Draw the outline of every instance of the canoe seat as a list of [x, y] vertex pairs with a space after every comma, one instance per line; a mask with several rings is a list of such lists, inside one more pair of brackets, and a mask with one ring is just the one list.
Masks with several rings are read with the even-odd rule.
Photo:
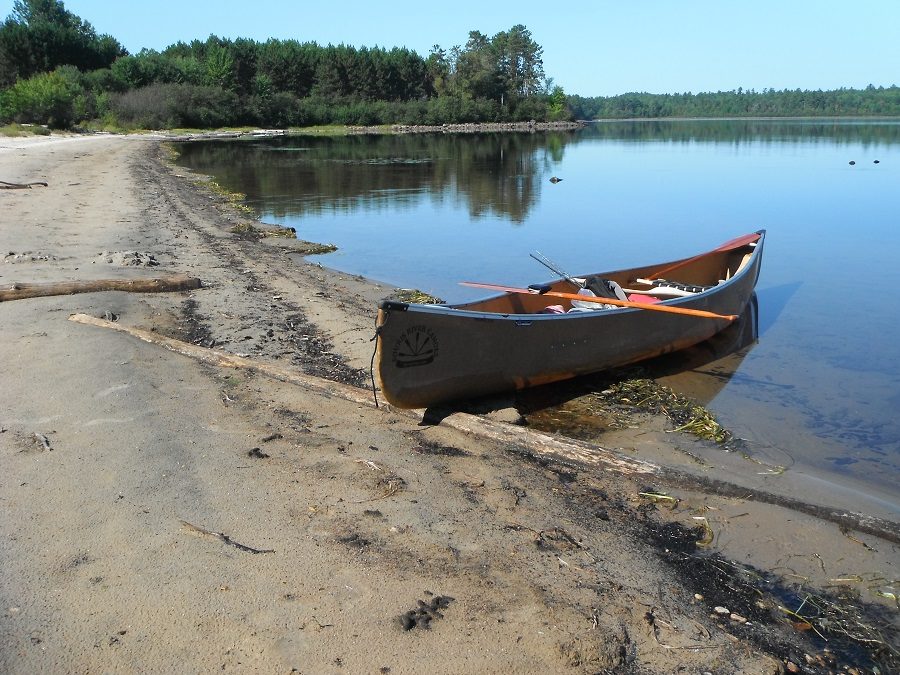
[[634, 293], [662, 297], [682, 297], [696, 294], [712, 288], [712, 286], [688, 284], [684, 283], [659, 279], [647, 279], [637, 278], [635, 282], [652, 286], [651, 288], [645, 289], [624, 289], [626, 293]]
[[651, 283], [655, 288], [666, 289], [672, 289], [686, 292], [692, 294], [702, 292], [712, 287], [712, 285], [702, 285], [690, 284], [662, 279], [655, 279], [651, 280]]

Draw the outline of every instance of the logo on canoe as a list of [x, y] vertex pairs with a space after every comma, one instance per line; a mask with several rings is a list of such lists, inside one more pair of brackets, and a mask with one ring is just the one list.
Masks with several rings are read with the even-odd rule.
[[436, 336], [432, 330], [424, 326], [413, 326], [404, 331], [395, 344], [392, 355], [396, 367], [401, 368], [420, 366], [430, 364], [438, 354], [438, 344]]

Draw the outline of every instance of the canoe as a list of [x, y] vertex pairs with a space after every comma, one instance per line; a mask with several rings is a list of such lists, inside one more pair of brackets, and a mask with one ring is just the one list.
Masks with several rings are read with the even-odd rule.
[[[687, 258], [582, 277], [558, 279], [526, 289], [511, 288], [481, 300], [454, 305], [420, 304], [386, 300], [379, 305], [377, 322], [376, 369], [383, 398], [400, 408], [423, 408], [536, 386], [629, 364], [696, 345], [727, 328], [752, 299], [761, 267], [765, 229], [733, 239], [710, 251]], [[573, 308], [571, 296], [578, 293], [585, 279], [599, 279], [617, 282], [628, 301], [600, 299], [596, 302], [574, 300], [575, 304], [598, 309]], [[699, 316], [690, 312], [710, 313], [718, 318]]]

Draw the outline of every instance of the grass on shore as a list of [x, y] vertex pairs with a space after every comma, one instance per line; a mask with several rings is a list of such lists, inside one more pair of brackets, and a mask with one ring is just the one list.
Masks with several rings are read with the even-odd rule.
[[269, 237], [292, 239], [296, 240], [296, 246], [290, 250], [302, 255], [312, 255], [330, 253], [336, 251], [337, 247], [331, 244], [323, 244], [296, 239], [296, 232], [293, 228], [244, 221], [230, 228], [231, 233], [237, 235], [240, 239], [257, 240]]
[[38, 135], [39, 136], [46, 136], [52, 134], [49, 129], [41, 125], [23, 124], [11, 123], [4, 126], [0, 126], [0, 136], [9, 137], [21, 137]]
[[398, 289], [385, 299], [400, 302], [419, 304], [445, 304], [445, 301], [418, 289]]
[[211, 179], [207, 180], [198, 179], [196, 183], [205, 187], [229, 205], [233, 209], [249, 216], [255, 216], [256, 214], [253, 208], [246, 204], [246, 195], [243, 193], [232, 191]]

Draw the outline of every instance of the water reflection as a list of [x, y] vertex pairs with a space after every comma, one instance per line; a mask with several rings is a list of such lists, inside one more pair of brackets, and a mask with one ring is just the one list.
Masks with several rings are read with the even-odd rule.
[[807, 142], [826, 141], [831, 144], [847, 144], [860, 145], [866, 148], [900, 143], [900, 120], [875, 120], [869, 119], [851, 120], [843, 119], [767, 119], [751, 120], [741, 119], [719, 120], [644, 120], [600, 122], [591, 124], [584, 134], [584, 139], [609, 140], [687, 142], [710, 142], [737, 145], [748, 143], [785, 142]]
[[516, 223], [524, 222], [539, 200], [540, 186], [562, 162], [569, 144], [595, 141], [693, 143], [712, 143], [732, 145], [823, 141], [834, 145], [851, 144], [868, 148], [900, 143], [900, 120], [860, 120], [858, 124], [844, 120], [648, 120], [592, 123], [582, 130], [546, 133], [373, 135], [331, 137], [285, 136], [263, 139], [227, 139], [177, 144], [180, 164], [214, 176], [224, 187], [246, 194], [249, 206], [279, 219], [289, 219], [325, 213], [393, 209], [429, 201], [462, 200], [471, 217], [494, 215]]
[[473, 137], [454, 134], [403, 135], [370, 135], [328, 138], [290, 136], [264, 140], [217, 140], [179, 144], [179, 163], [202, 173], [213, 174], [221, 185], [246, 195], [248, 204], [258, 211], [282, 219], [334, 212], [393, 210], [424, 201], [463, 200], [471, 218], [491, 214], [520, 224], [537, 203], [540, 192], [538, 183], [562, 160], [565, 145], [575, 139], [575, 131], [543, 134], [481, 134]]

